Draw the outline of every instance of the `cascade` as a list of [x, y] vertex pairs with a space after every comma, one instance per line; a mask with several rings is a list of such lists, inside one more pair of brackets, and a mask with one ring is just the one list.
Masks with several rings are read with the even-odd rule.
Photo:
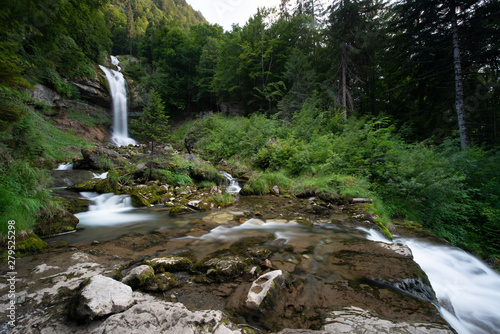
[[[121, 146], [136, 145], [136, 141], [128, 136], [127, 97], [126, 82], [122, 73], [108, 68], [101, 65], [99, 65], [105, 74], [110, 88], [113, 105], [113, 127], [112, 142], [117, 146]], [[120, 71], [121, 69], [118, 65], [119, 63], [116, 57], [111, 56], [112, 63], [117, 66]]]
[[[458, 248], [442, 245], [438, 245], [417, 239], [409, 238], [400, 238], [393, 241], [407, 245], [411, 249], [415, 262], [417, 262], [427, 275], [435, 292], [440, 305], [440, 311], [444, 319], [460, 334], [477, 334], [500, 333], [500, 317], [499, 313], [500, 307], [500, 275], [472, 255]], [[367, 238], [373, 241], [391, 243], [382, 234], [374, 230], [364, 231], [368, 234]]]
[[228, 173], [224, 171], [219, 171], [222, 176], [227, 180], [229, 185], [227, 186], [226, 191], [229, 193], [236, 194], [240, 192], [241, 188], [236, 180]]
[[71, 162], [69, 163], [63, 163], [59, 165], [56, 169], [57, 170], [73, 170], [73, 163]]

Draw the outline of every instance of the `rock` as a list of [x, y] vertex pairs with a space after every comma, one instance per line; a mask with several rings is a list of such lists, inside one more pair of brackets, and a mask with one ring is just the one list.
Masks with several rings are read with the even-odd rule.
[[144, 261], [144, 263], [152, 267], [156, 273], [171, 272], [175, 272], [189, 270], [190, 266], [192, 265], [192, 261], [184, 257], [169, 256], [167, 257], [156, 258]]
[[136, 267], [129, 271], [129, 273], [122, 279], [122, 283], [124, 283], [128, 285], [134, 289], [147, 285], [152, 282], [155, 277], [155, 272], [151, 266], [147, 265], [141, 265]]
[[175, 151], [173, 147], [169, 145], [168, 145], [164, 147], [164, 151], [167, 153], [173, 153]]
[[210, 333], [217, 334], [231, 334], [242, 333], [237, 327], [226, 319], [221, 311], [190, 311], [183, 305], [179, 303], [172, 303], [160, 301], [154, 301], [137, 304], [125, 312], [112, 316], [107, 319], [97, 328], [90, 333], [95, 334], [116, 333], [125, 334], [148, 333], [158, 333], [181, 334], [189, 333], [194, 334]]
[[179, 204], [175, 204], [171, 209], [169, 213], [172, 216], [182, 215], [183, 214], [196, 212], [197, 211], [185, 205]]
[[288, 274], [281, 270], [275, 270], [261, 276], [253, 282], [248, 293], [246, 301], [246, 306], [251, 310], [264, 310], [268, 308], [272, 308], [276, 304], [276, 300], [279, 294], [281, 289], [287, 278]]
[[224, 166], [228, 166], [228, 162], [223, 159], [221, 159], [219, 163], [219, 165]]
[[208, 282], [223, 282], [235, 277], [242, 275], [246, 266], [247, 266], [245, 259], [238, 256], [222, 256], [220, 257], [204, 259], [201, 263], [196, 264], [192, 267], [192, 271], [206, 274], [204, 277]]
[[42, 236], [47, 236], [71, 231], [75, 230], [78, 223], [79, 223], [79, 219], [67, 210], [63, 209], [56, 209], [51, 212], [42, 211], [42, 212], [35, 226], [34, 231], [37, 235]]
[[74, 165], [74, 169], [104, 170], [108, 170], [116, 166], [125, 166], [126, 161], [120, 154], [110, 149], [100, 147], [90, 149], [82, 148], [81, 152], [83, 159], [75, 161]]
[[64, 107], [66, 106], [60, 94], [53, 90], [48, 87], [41, 84], [36, 84], [32, 93], [33, 98], [44, 101], [46, 102], [48, 106], [53, 107], [59, 108]]
[[88, 284], [83, 288], [81, 292], [71, 303], [69, 313], [70, 318], [78, 321], [87, 320], [91, 320], [124, 311], [132, 305], [134, 301], [132, 297], [132, 290], [129, 286], [105, 276], [97, 275], [90, 279]]
[[97, 79], [87, 79], [83, 78], [75, 80], [73, 83], [78, 89], [80, 93], [81, 98], [90, 102], [105, 109], [110, 110], [112, 107], [112, 99], [109, 92], [108, 88], [105, 84], [107, 82], [103, 73], [100, 73], [101, 77], [101, 80]]
[[114, 192], [114, 190], [109, 180], [107, 179], [93, 179], [91, 180], [85, 181], [81, 183], [68, 187], [68, 189], [73, 190], [79, 192], [97, 192], [102, 194]]
[[275, 195], [279, 195], [280, 193], [279, 187], [277, 186], [273, 186], [270, 191], [271, 193]]
[[170, 273], [166, 272], [168, 273], [162, 273], [155, 276], [152, 283], [148, 286], [147, 285], [146, 290], [151, 291], [166, 291], [178, 285], [179, 283], [177, 279], [174, 275], [175, 274]]
[[454, 332], [446, 325], [426, 323], [412, 323], [392, 321], [380, 318], [373, 314], [367, 311], [357, 307], [350, 307], [330, 313], [325, 322], [327, 323], [322, 329], [328, 333], [336, 333], [340, 334], [347, 333], [381, 333], [422, 334], [450, 334]]

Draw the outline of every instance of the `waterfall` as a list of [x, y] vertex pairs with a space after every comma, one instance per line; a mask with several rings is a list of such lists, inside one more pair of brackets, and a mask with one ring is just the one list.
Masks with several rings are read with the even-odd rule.
[[131, 202], [130, 196], [126, 195], [114, 195], [113, 193], [103, 194], [99, 194], [91, 192], [83, 192], [80, 194], [92, 203], [89, 207], [89, 211], [75, 214], [76, 217], [80, 220], [79, 227], [101, 227], [127, 224], [135, 222], [145, 221], [149, 219], [149, 215], [143, 214], [131, 214], [134, 209]]
[[241, 188], [236, 180], [228, 173], [224, 171], [219, 171], [222, 176], [227, 180], [229, 185], [227, 186], [226, 191], [229, 193], [236, 194], [240, 192]]
[[[401, 238], [394, 241], [406, 245], [411, 249], [414, 259], [426, 273], [437, 296], [440, 306], [440, 311], [444, 319], [460, 334], [477, 334], [500, 333], [500, 275], [475, 257], [460, 249], [449, 246], [432, 244], [421, 240], [410, 238]], [[391, 242], [374, 230], [366, 231], [368, 234], [367, 238], [374, 241], [383, 242]]]
[[[121, 72], [112, 70], [103, 66], [99, 65], [105, 74], [110, 88], [113, 105], [113, 127], [112, 142], [117, 146], [121, 146], [136, 145], [136, 141], [128, 136], [127, 98], [126, 82], [122, 73]], [[118, 65], [119, 63], [116, 57], [111, 56], [111, 59], [113, 64], [117, 66], [120, 71], [121, 69]]]
[[71, 162], [69, 163], [63, 163], [59, 165], [56, 169], [57, 170], [73, 170], [73, 163]]

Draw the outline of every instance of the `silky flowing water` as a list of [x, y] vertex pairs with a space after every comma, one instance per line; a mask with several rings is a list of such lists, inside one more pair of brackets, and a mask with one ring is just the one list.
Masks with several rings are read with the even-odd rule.
[[[474, 256], [460, 249], [442, 244], [436, 244], [427, 240], [411, 238], [396, 238], [393, 242], [407, 245], [412, 251], [414, 259], [426, 273], [439, 300], [441, 314], [459, 334], [479, 334], [500, 333], [500, 275]], [[376, 230], [366, 231], [370, 240], [379, 242], [392, 243]]]
[[[414, 259], [426, 273], [436, 294], [442, 316], [459, 334], [473, 334], [500, 333], [500, 275], [473, 256], [459, 249], [435, 241], [414, 238], [396, 237], [393, 242], [389, 241], [376, 229], [360, 228], [359, 224], [348, 222], [349, 214], [335, 214], [328, 220], [318, 220], [305, 225], [302, 217], [296, 218], [273, 219], [255, 218], [245, 219], [237, 218], [255, 214], [255, 208], [269, 206], [265, 199], [241, 197], [237, 206], [214, 212], [190, 214], [177, 217], [170, 216], [168, 210], [162, 207], [134, 208], [128, 195], [81, 193], [80, 196], [87, 199], [91, 204], [88, 211], [75, 215], [81, 220], [76, 232], [48, 239], [49, 243], [54, 244], [63, 240], [71, 243], [112, 240], [126, 234], [134, 233], [149, 234], [155, 230], [160, 232], [185, 231], [198, 226], [203, 221], [215, 221], [213, 228], [199, 236], [185, 236], [173, 240], [193, 250], [197, 258], [202, 258], [209, 254], [226, 249], [243, 240], [250, 238], [261, 240], [260, 244], [276, 251], [270, 261], [275, 262], [288, 263], [292, 268], [307, 259], [310, 272], [305, 278], [308, 282], [309, 289], [313, 294], [315, 282], [330, 280], [356, 280], [360, 277], [350, 269], [342, 266], [331, 267], [331, 257], [339, 248], [346, 250], [346, 244], [361, 245], [365, 243], [400, 243], [406, 245], [411, 249]], [[105, 178], [106, 174], [97, 174], [93, 176]], [[284, 251], [288, 247], [294, 251]]]
[[[101, 65], [99, 65], [102, 70], [105, 74], [108, 82], [113, 103], [113, 127], [112, 142], [117, 146], [121, 146], [136, 145], [136, 141], [128, 136], [128, 120], [127, 91], [125, 78], [121, 72], [110, 69]], [[117, 66], [120, 71], [119, 63], [116, 57], [111, 56], [112, 63]]]

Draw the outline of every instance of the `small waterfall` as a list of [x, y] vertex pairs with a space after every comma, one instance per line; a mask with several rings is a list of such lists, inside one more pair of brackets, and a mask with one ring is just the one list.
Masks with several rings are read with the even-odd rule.
[[72, 162], [70, 163], [63, 163], [59, 165], [56, 169], [57, 170], [73, 170], [73, 164]]
[[[113, 127], [112, 142], [117, 146], [121, 146], [136, 145], [136, 141], [129, 137], [128, 134], [127, 97], [126, 82], [122, 73], [121, 72], [112, 70], [103, 66], [99, 65], [105, 74], [110, 88], [113, 105]], [[111, 59], [113, 64], [117, 65], [120, 70], [119, 63], [116, 57], [111, 56]]]
[[151, 216], [143, 214], [133, 214], [130, 212], [134, 210], [131, 201], [130, 196], [126, 195], [114, 195], [113, 193], [103, 194], [99, 194], [91, 192], [84, 192], [80, 195], [91, 201], [92, 205], [89, 206], [89, 211], [76, 214], [74, 215], [80, 220], [79, 227], [99, 227], [110, 226], [130, 223], [149, 220]]
[[[426, 273], [429, 279], [438, 299], [442, 316], [459, 334], [479, 334], [500, 333], [500, 275], [475, 257], [460, 249], [449, 246], [432, 244], [421, 240], [409, 238], [401, 238], [394, 241], [406, 245], [411, 249], [414, 259]], [[362, 229], [368, 234], [367, 238], [372, 241], [391, 243], [382, 234], [373, 229], [369, 231]]]
[[219, 171], [222, 176], [227, 180], [228, 184], [227, 188], [226, 189], [227, 192], [232, 194], [236, 194], [240, 192], [241, 188], [236, 180], [228, 173], [224, 171]]

